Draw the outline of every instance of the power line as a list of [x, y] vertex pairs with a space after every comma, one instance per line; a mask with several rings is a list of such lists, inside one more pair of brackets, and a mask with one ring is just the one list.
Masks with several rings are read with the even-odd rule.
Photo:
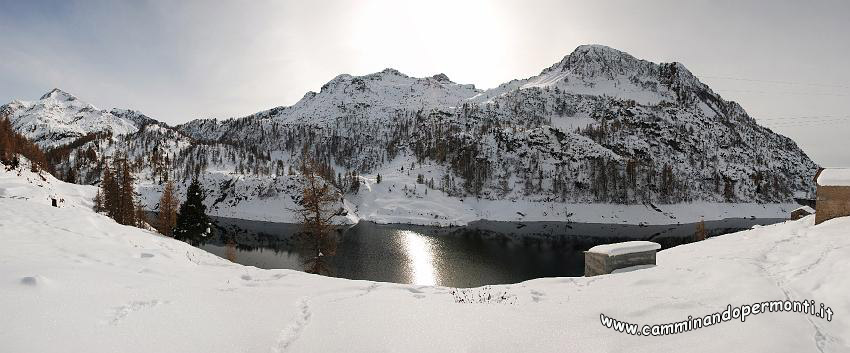
[[781, 91], [774, 92], [766, 91], [742, 90], [714, 90], [717, 92], [736, 92], [747, 93], [770, 94], [788, 94], [795, 95], [818, 96], [829, 96], [846, 97], [850, 97], [850, 95], [842, 94], [838, 94], [815, 92], [803, 92]]
[[[810, 119], [811, 118], [791, 119], [782, 119], [781, 121], [775, 120], [771, 121], [767, 121], [764, 123], [774, 125], [779, 124], [783, 124], [803, 122], [813, 122], [826, 121], [841, 120], [845, 120], [850, 117], [850, 116], [835, 116], [833, 117], [829, 117]], [[768, 119], [760, 119], [756, 118], [757, 121], [762, 120], [770, 120]]]
[[813, 120], [791, 121], [786, 121], [774, 123], [769, 122], [762, 125], [764, 126], [772, 128], [788, 127], [805, 126], [824, 125], [840, 123], [845, 123], [849, 121], [846, 119], [850, 117], [838, 117], [833, 119], [821, 120]]
[[732, 77], [724, 76], [695, 76], [702, 79], [721, 79], [738, 81], [755, 82], [760, 82], [778, 84], [797, 85], [828, 87], [850, 89], [850, 86], [846, 85], [827, 84], [819, 83], [812, 83], [791, 81], [771, 80], [765, 80], [745, 78]]
[[754, 119], [761, 121], [768, 120], [778, 120], [801, 119], [812, 119], [829, 118], [840, 117], [842, 116], [834, 115], [814, 115], [812, 116], [797, 116], [775, 117], [758, 117]]

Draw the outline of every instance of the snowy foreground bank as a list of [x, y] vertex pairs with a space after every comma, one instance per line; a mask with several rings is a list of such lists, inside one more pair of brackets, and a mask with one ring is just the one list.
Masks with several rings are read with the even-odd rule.
[[[505, 352], [647, 352], [670, 351], [709, 352], [850, 352], [850, 219], [836, 219], [813, 227], [813, 217], [714, 238], [661, 251], [655, 268], [590, 278], [546, 278], [515, 284], [455, 291], [451, 288], [424, 287], [322, 277], [289, 270], [264, 270], [232, 263], [178, 241], [135, 228], [121, 226], [82, 207], [53, 208], [41, 202], [10, 198], [8, 188], [0, 199], [0, 309], [0, 352]], [[825, 303], [835, 312], [831, 322], [801, 313], [764, 313], [684, 333], [660, 337], [632, 336], [601, 326], [600, 314], [636, 324], [661, 324], [723, 311], [726, 307], [787, 298]]]

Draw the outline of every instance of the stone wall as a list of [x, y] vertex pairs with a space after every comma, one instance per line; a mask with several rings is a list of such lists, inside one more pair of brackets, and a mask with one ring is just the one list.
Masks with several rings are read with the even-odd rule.
[[605, 254], [589, 252], [585, 252], [585, 276], [593, 276], [612, 273], [614, 270], [629, 267], [640, 265], [656, 265], [656, 250], [651, 251], [638, 252], [611, 256]]
[[790, 220], [797, 220], [811, 214], [807, 211], [802, 209], [797, 209], [799, 210], [795, 210], [791, 213]]
[[830, 219], [838, 217], [850, 216], [850, 186], [817, 186], [817, 198], [815, 218], [815, 225]]

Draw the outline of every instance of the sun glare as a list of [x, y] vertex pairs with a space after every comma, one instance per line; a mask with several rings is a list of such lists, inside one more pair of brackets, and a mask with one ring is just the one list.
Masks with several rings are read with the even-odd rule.
[[[504, 64], [505, 56], [500, 53], [504, 46], [500, 44], [508, 34], [500, 11], [488, 2], [479, 0], [458, 2], [439, 0], [424, 2], [373, 1], [360, 6], [352, 18], [352, 32], [350, 36], [350, 45], [357, 53], [357, 66], [365, 70], [377, 70], [386, 67], [394, 67], [409, 74], [419, 76], [435, 74], [451, 67], [458, 68], [454, 76], [461, 75], [460, 79], [478, 76]], [[401, 63], [406, 67], [395, 67]]]
[[436, 284], [433, 260], [434, 255], [431, 243], [426, 237], [416, 232], [406, 230], [401, 232], [404, 237], [404, 244], [408, 259], [411, 279], [411, 283], [419, 285], [434, 285]]

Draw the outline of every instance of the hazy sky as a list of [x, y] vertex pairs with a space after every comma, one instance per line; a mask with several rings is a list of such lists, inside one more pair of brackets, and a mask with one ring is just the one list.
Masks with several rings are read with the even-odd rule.
[[309, 90], [315, 91], [339, 73], [368, 74], [390, 66], [415, 77], [444, 72], [454, 81], [489, 88], [509, 80], [535, 75], [582, 44], [602, 43], [654, 62], [680, 61], [725, 98], [736, 101], [761, 122], [796, 140], [816, 162], [829, 166], [850, 166], [850, 1], [486, 1], [471, 0], [385, 1], [32, 1], [0, 0], [0, 101], [32, 100], [57, 86], [101, 108], [127, 107], [172, 124], [203, 117], [239, 117], [276, 106], [293, 104]]

